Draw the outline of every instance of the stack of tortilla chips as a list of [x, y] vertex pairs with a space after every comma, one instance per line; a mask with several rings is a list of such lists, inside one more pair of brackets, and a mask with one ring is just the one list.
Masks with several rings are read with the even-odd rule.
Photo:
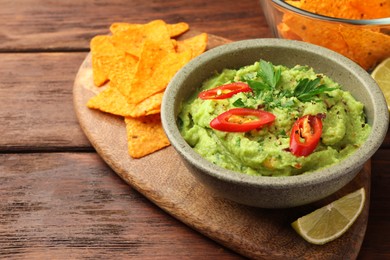
[[128, 147], [129, 154], [134, 158], [140, 158], [156, 151], [170, 144], [161, 126], [160, 109], [163, 93], [169, 82], [176, 72], [193, 58], [202, 53], [206, 50], [208, 35], [203, 33], [184, 40], [178, 40], [174, 38], [189, 30], [189, 25], [183, 22], [172, 24], [168, 24], [161, 20], [156, 20], [145, 24], [113, 23], [110, 28], [112, 35], [97, 35], [91, 41], [91, 47], [93, 78], [94, 84], [98, 87], [102, 87], [102, 91], [88, 101], [87, 106], [92, 109], [96, 109], [119, 116], [123, 116], [126, 124]]
[[[300, 40], [316, 44], [336, 51], [353, 60], [367, 70], [371, 69], [381, 61], [390, 56], [390, 25], [381, 27], [375, 26], [361, 26], [327, 22], [315, 20], [294, 14], [285, 12], [282, 21], [278, 26], [278, 31], [283, 38]], [[390, 17], [390, 0], [371, 0], [367, 1], [355, 0], [287, 0], [286, 2], [298, 8], [314, 13], [336, 18], [353, 19], [373, 19]]]

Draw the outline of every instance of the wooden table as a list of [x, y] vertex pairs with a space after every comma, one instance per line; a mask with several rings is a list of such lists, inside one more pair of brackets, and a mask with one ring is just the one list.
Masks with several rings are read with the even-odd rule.
[[[171, 23], [182, 21], [189, 23], [191, 28], [233, 40], [267, 37], [271, 36], [258, 1], [252, 0], [191, 0], [158, 0], [154, 1], [142, 0], [89, 0], [67, 1], [32, 0], [0, 0], [0, 223], [0, 258], [28, 259], [32, 258], [59, 259], [101, 258], [218, 259], [243, 259], [241, 256], [193, 230], [164, 212], [120, 179], [97, 154], [81, 130], [73, 108], [72, 92], [73, 82], [79, 67], [89, 51], [89, 41], [95, 35], [108, 33], [108, 26], [114, 22], [144, 23], [154, 19], [162, 19]], [[366, 235], [358, 259], [390, 259], [390, 180], [390, 135], [372, 159], [372, 180], [370, 214]]]

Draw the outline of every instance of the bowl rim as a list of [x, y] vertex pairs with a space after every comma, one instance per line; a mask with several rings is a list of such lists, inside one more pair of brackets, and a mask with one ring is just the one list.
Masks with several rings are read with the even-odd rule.
[[[287, 3], [283, 0], [271, 0], [271, 3], [272, 2], [280, 7], [307, 17], [316, 19], [323, 20], [330, 22], [335, 22], [348, 24], [353, 25], [363, 25], [367, 26], [374, 25], [390, 25], [390, 17], [383, 18], [369, 19], [353, 19], [337, 18], [319, 14], [313, 13], [296, 7]], [[264, 0], [267, 1], [269, 0]]]
[[[294, 188], [298, 182], [301, 187], [310, 186], [338, 179], [342, 175], [347, 172], [353, 171], [356, 167], [357, 161], [363, 167], [364, 163], [369, 160], [382, 143], [386, 135], [389, 122], [389, 112], [385, 113], [379, 109], [382, 105], [388, 112], [386, 102], [382, 93], [376, 83], [366, 71], [358, 65], [344, 56], [326, 48], [305, 42], [274, 38], [264, 38], [260, 39], [255, 39], [243, 40], [230, 43], [211, 49], [195, 58], [185, 65], [173, 78], [168, 85], [162, 100], [161, 111], [162, 124], [165, 132], [172, 145], [175, 149], [185, 160], [198, 169], [217, 179], [222, 179], [227, 182], [234, 183], [238, 182], [245, 183], [246, 186], [260, 186], [275, 189]], [[192, 66], [197, 66], [202, 63], [217, 59], [224, 55], [249, 48], [260, 48], [263, 47], [284, 47], [308, 51], [314, 54], [318, 54], [325, 55], [329, 59], [335, 60], [352, 73], [362, 81], [367, 81], [373, 88], [372, 92], [376, 100], [374, 103], [375, 113], [382, 112], [383, 120], [373, 120], [371, 132], [366, 141], [360, 148], [343, 160], [343, 163], [339, 163], [319, 169], [308, 174], [304, 174], [289, 176], [265, 176], [251, 175], [226, 169], [210, 162], [197, 153], [193, 149], [184, 139], [180, 133], [176, 121], [170, 123], [170, 117], [176, 120], [175, 105], [171, 100], [178, 91], [180, 85], [191, 71]]]

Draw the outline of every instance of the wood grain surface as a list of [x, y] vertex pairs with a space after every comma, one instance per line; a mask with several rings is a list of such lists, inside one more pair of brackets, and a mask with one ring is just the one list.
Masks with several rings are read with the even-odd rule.
[[198, 30], [203, 31], [233, 40], [252, 38], [257, 36], [272, 37], [263, 15], [259, 2], [251, 0], [239, 1], [229, 0], [207, 1], [194, 1], [190, 3], [186, 0], [133, 0], [129, 1], [119, 0], [102, 1], [98, 0], [63, 1], [41, 0], [30, 0], [26, 2], [22, 0], [11, 1], [7, 0], [1, 0], [0, 16], [4, 24], [0, 33], [0, 48], [9, 51], [73, 51], [88, 50], [90, 38], [98, 34], [107, 34], [109, 26], [115, 22], [122, 22], [143, 23], [156, 19], [163, 19], [167, 22], [176, 22], [181, 21], [186, 22]]
[[178, 256], [185, 258], [193, 256], [212, 259], [222, 255], [224, 259], [241, 259], [238, 255], [191, 230], [152, 204], [142, 195], [131, 188], [109, 169], [99, 156], [93, 153], [28, 153], [9, 155], [0, 154], [0, 197], [0, 259], [79, 259], [83, 258], [104, 259], [174, 259]]
[[[356, 258], [363, 240], [367, 224], [369, 208], [369, 198], [367, 201], [363, 212], [353, 227], [340, 239], [321, 247], [309, 244], [297, 235], [290, 225], [295, 219], [346, 194], [360, 187], [365, 187], [369, 197], [370, 185], [370, 162], [367, 163], [359, 175], [341, 191], [321, 201], [307, 206], [289, 209], [271, 210], [247, 207], [216, 197], [202, 186], [190, 173], [183, 164], [172, 146], [140, 159], [133, 159], [128, 155], [126, 133], [123, 118], [114, 116], [86, 108], [86, 102], [99, 91], [93, 84], [92, 75], [91, 58], [89, 54], [80, 68], [75, 80], [74, 93], [75, 110], [83, 130], [97, 151], [112, 169], [126, 182], [165, 211], [189, 226], [227, 247], [249, 258], [293, 259], [299, 257], [309, 258], [328, 259], [341, 256], [345, 259], [352, 259]], [[209, 34], [209, 49], [229, 42], [228, 40]], [[197, 34], [189, 32], [190, 35]]]
[[7, 53], [1, 54], [0, 71], [1, 78], [0, 101], [0, 119], [2, 123], [0, 130], [0, 150], [9, 152], [42, 150], [51, 151], [67, 149], [91, 150], [90, 144], [81, 130], [73, 109], [72, 90], [73, 80], [70, 75], [76, 75], [79, 66], [85, 58], [85, 53]]
[[[76, 73], [89, 51], [89, 40], [97, 34], [107, 34], [110, 23], [117, 22], [145, 23], [154, 19], [163, 19], [171, 23], [185, 21], [193, 28], [236, 41], [246, 39], [272, 37], [259, 4], [257, 0], [190, 0], [89, 0], [67, 1], [37, 0], [0, 0], [0, 226], [0, 259], [237, 259], [246, 258], [215, 242], [167, 214], [122, 180], [97, 154], [81, 129], [73, 107], [73, 85]], [[357, 259], [390, 259], [390, 165], [390, 135], [388, 134], [381, 148], [372, 158], [371, 196], [368, 223], [366, 234]]]

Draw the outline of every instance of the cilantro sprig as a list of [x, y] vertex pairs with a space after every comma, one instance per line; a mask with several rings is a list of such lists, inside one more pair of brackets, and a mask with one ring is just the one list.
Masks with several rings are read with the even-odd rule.
[[320, 85], [321, 78], [317, 77], [316, 79], [312, 80], [305, 78], [298, 81], [298, 83], [293, 92], [293, 96], [298, 97], [296, 98], [302, 102], [308, 102], [312, 100], [319, 94], [329, 91], [331, 91], [335, 89], [336, 88], [331, 88], [326, 86], [322, 84]]
[[276, 86], [280, 79], [281, 75], [281, 69], [279, 68], [274, 67], [272, 63], [264, 61], [265, 60], [260, 60], [260, 69], [258, 72], [258, 74], [262, 77], [266, 84], [270, 86], [274, 90]]
[[[288, 100], [282, 101], [282, 97], [287, 98], [296, 97], [299, 101], [303, 102], [318, 101], [318, 95], [336, 89], [336, 88], [329, 87], [324, 84], [321, 84], [321, 76], [319, 75], [314, 79], [304, 78], [297, 81], [297, 85], [292, 90], [286, 89], [276, 89], [281, 79], [281, 74], [282, 70], [280, 66], [275, 66], [270, 62], [259, 60], [259, 67], [257, 71], [248, 73], [243, 76], [242, 80], [247, 82], [253, 91], [254, 96], [264, 101], [264, 105], [269, 108], [278, 107], [290, 107], [294, 106], [294, 100]], [[241, 99], [237, 99], [233, 105], [237, 107], [244, 107], [246, 104]]]
[[260, 60], [259, 64], [259, 68], [257, 72], [257, 76], [261, 78], [261, 81], [257, 80], [248, 79], [247, 82], [254, 92], [256, 96], [259, 96], [262, 92], [267, 91], [273, 91], [276, 87], [280, 79], [281, 75], [281, 69], [279, 68], [274, 67], [272, 63], [262, 60]]

